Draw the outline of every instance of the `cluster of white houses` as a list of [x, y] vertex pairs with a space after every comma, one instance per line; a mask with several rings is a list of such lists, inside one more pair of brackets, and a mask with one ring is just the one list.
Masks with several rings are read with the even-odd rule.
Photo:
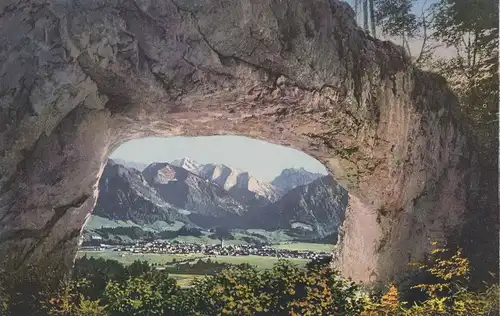
[[216, 244], [210, 245], [190, 243], [173, 243], [166, 241], [154, 241], [152, 242], [139, 242], [129, 245], [113, 245], [101, 244], [98, 246], [86, 247], [82, 247], [82, 250], [107, 251], [118, 251], [127, 253], [144, 254], [150, 253], [161, 254], [199, 254], [215, 256], [247, 256], [251, 255], [258, 256], [265, 256], [285, 258], [317, 259], [331, 256], [331, 252], [304, 251], [275, 248], [271, 246], [261, 246], [248, 244], [240, 245], [228, 245]]

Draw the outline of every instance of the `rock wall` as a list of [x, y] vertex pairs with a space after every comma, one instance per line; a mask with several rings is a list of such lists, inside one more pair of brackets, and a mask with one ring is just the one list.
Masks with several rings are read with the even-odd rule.
[[407, 268], [409, 257], [418, 258], [426, 251], [430, 240], [445, 240], [461, 231], [467, 219], [467, 202], [472, 174], [477, 171], [470, 139], [455, 113], [456, 101], [442, 78], [414, 68], [398, 46], [368, 37], [355, 23], [352, 9], [344, 3], [332, 0], [264, 0], [260, 1], [232, 0], [92, 0], [16, 0], [0, 4], [0, 252], [3, 264], [12, 269], [47, 258], [71, 263], [82, 227], [95, 203], [97, 183], [107, 157], [120, 144], [130, 139], [148, 136], [244, 135], [299, 149], [323, 162], [338, 181], [349, 190], [351, 201], [341, 236], [337, 265], [345, 275], [361, 281], [384, 280], [400, 276]]

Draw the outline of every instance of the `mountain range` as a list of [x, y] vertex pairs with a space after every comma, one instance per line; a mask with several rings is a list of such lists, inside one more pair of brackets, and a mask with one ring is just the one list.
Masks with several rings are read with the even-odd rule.
[[257, 179], [249, 173], [223, 164], [200, 164], [188, 158], [184, 158], [168, 162], [157, 162], [145, 165], [119, 160], [108, 160], [99, 183], [99, 196], [90, 223], [86, 229], [88, 234], [99, 234], [99, 229], [111, 226], [135, 226], [141, 229], [157, 231], [169, 231], [186, 227], [192, 228], [202, 231], [222, 226], [231, 229], [277, 231], [285, 231], [296, 239], [320, 239], [335, 235], [343, 219], [348, 197], [347, 192], [330, 176], [309, 172], [304, 169], [286, 169], [270, 183]]
[[248, 173], [222, 164], [214, 164], [212, 163], [201, 165], [188, 158], [181, 159], [172, 161], [171, 164], [185, 169], [219, 186], [244, 203], [249, 203], [261, 201], [274, 201], [279, 198], [279, 194], [277, 188], [270, 184], [257, 179]]

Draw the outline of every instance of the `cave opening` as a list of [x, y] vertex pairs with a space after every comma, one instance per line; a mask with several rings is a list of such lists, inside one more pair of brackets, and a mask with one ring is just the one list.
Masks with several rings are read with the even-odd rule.
[[348, 204], [348, 193], [319, 161], [297, 150], [241, 136], [212, 136], [208, 137], [151, 137], [132, 140], [123, 144], [111, 154], [104, 167], [99, 181], [97, 201], [83, 231], [79, 256], [111, 258], [130, 264], [134, 259], [145, 260], [153, 258], [155, 263], [163, 262], [163, 268], [177, 261], [186, 261], [215, 256], [221, 262], [237, 262], [260, 263], [259, 267], [269, 267], [279, 258], [287, 258], [304, 265], [310, 260], [331, 259]]

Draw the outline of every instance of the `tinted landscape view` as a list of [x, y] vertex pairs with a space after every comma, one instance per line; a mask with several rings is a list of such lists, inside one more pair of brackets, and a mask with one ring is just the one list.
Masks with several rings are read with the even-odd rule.
[[0, 316], [498, 316], [500, 311], [499, 90], [499, 1], [486, 0], [0, 0]]
[[[248, 263], [259, 268], [270, 268], [281, 258], [287, 258], [302, 266], [312, 259], [331, 259], [348, 202], [348, 193], [329, 175], [308, 171], [303, 168], [284, 168], [270, 183], [259, 179], [250, 173], [222, 164], [213, 163], [201, 164], [187, 157], [167, 162], [156, 162], [144, 164], [117, 158], [108, 160], [99, 183], [99, 198], [82, 236], [81, 256], [115, 259], [124, 263], [143, 260], [156, 264], [158, 268], [176, 268], [178, 273], [185, 265], [200, 264], [209, 259], [213, 262], [232, 264]], [[176, 273], [185, 285], [193, 275], [192, 271], [184, 275]], [[206, 266], [199, 274], [211, 273]], [[227, 148], [215, 148], [222, 153]], [[241, 142], [252, 142], [243, 138]]]

